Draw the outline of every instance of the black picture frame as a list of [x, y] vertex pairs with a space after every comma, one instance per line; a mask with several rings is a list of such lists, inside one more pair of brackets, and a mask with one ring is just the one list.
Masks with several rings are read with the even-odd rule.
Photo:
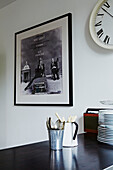
[[[15, 33], [15, 57], [14, 80], [14, 105], [17, 106], [73, 106], [73, 81], [72, 76], [73, 78], [72, 71], [72, 13], [68, 13], [63, 15], [47, 21], [37, 25], [31, 27]], [[39, 72], [39, 67], [42, 69]]]

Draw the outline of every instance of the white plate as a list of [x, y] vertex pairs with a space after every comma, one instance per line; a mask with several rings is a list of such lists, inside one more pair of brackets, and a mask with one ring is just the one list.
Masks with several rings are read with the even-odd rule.
[[113, 126], [111, 125], [99, 125], [98, 128], [99, 129], [103, 130], [101, 129], [105, 130], [108, 130], [113, 131]]
[[102, 138], [98, 136], [97, 138], [102, 141], [104, 142], [108, 142], [113, 143], [113, 139], [110, 139]]
[[100, 137], [97, 137], [97, 140], [100, 142], [105, 143], [111, 145], [113, 145], [113, 142], [101, 139]]

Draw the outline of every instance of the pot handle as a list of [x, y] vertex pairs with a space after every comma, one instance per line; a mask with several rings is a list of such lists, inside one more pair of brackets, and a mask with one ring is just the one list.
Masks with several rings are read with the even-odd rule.
[[78, 124], [75, 122], [71, 122], [75, 124], [76, 128], [73, 138], [74, 141], [76, 138], [76, 137], [78, 130]]

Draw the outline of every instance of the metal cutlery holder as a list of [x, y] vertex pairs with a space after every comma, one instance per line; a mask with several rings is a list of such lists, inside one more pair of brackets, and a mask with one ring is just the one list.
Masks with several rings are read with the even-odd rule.
[[48, 129], [49, 141], [50, 149], [55, 150], [61, 150], [63, 146], [63, 138], [64, 130], [56, 130], [58, 129], [52, 130], [53, 129], [49, 130]]

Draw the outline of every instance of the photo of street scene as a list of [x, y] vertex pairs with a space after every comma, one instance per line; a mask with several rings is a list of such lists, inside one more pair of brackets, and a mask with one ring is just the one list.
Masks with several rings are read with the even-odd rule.
[[59, 27], [30, 37], [21, 40], [21, 94], [26, 95], [45, 95], [55, 94], [60, 95], [63, 91], [63, 86], [62, 81], [63, 83], [62, 76], [63, 78], [62, 71], [62, 27]]

